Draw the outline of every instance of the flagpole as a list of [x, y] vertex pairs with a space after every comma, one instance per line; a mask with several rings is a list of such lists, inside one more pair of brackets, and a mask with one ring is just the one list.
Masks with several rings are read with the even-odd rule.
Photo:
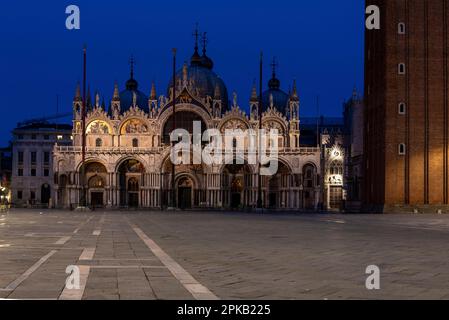
[[257, 209], [263, 209], [262, 191], [261, 162], [262, 140], [262, 135], [261, 137], [262, 129], [262, 124], [263, 102], [263, 98], [262, 94], [263, 88], [263, 52], [261, 52], [260, 57], [260, 81], [259, 86], [260, 84], [259, 93], [259, 133], [258, 135], [259, 139], [258, 162], [259, 163], [258, 168], [258, 192], [257, 205]]
[[[173, 55], [173, 83], [172, 96], [173, 105], [172, 126], [172, 131], [173, 133], [176, 129], [176, 56], [177, 50], [178, 49], [174, 48], [172, 49]], [[171, 201], [172, 207], [174, 210], [176, 207], [176, 201], [175, 180], [175, 165], [172, 161], [172, 177], [171, 181], [172, 189], [172, 197]], [[172, 142], [172, 152], [174, 149], [174, 142]]]
[[81, 195], [81, 206], [86, 208], [87, 204], [86, 198], [85, 179], [85, 169], [86, 147], [86, 79], [87, 67], [86, 69], [87, 63], [87, 47], [88, 46], [84, 45], [83, 52], [83, 90], [82, 113], [82, 157], [80, 177], [80, 181], [82, 186]]

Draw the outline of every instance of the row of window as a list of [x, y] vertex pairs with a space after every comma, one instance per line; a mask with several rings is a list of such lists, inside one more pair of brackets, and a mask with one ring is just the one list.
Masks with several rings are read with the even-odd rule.
[[[17, 193], [17, 199], [19, 200], [23, 200], [23, 192], [22, 190], [18, 190]], [[30, 191], [30, 199], [28, 200], [36, 200], [36, 192], [34, 191]]]
[[[43, 140], [60, 140], [67, 139], [65, 140], [71, 139], [71, 136], [67, 135], [59, 135], [61, 134], [55, 135], [49, 135], [47, 134], [42, 136]], [[40, 136], [36, 134], [32, 134], [29, 136], [31, 140], [37, 140]], [[20, 134], [16, 136], [18, 140], [24, 140], [26, 136], [22, 134]]]
[[[401, 115], [405, 115], [407, 111], [406, 109], [406, 105], [403, 101], [398, 104], [398, 113]], [[404, 143], [400, 143], [398, 147], [398, 153], [401, 157], [402, 156], [406, 155], [407, 149], [406, 151], [406, 146]], [[398, 34], [403, 36], [406, 32], [406, 27], [405, 23], [401, 22], [399, 23], [398, 24]], [[399, 63], [398, 68], [398, 74], [401, 75], [405, 75], [406, 71], [406, 67], [405, 63]]]
[[[22, 168], [18, 168], [17, 171], [17, 176], [21, 177], [24, 176], [24, 169]], [[35, 177], [37, 176], [37, 172], [36, 168], [31, 168], [30, 171], [30, 176]], [[44, 168], [43, 171], [43, 175], [44, 177], [48, 177], [50, 173], [49, 169], [48, 168]]]
[[[31, 165], [36, 165], [37, 161], [37, 152], [33, 151], [31, 152], [30, 153], [30, 161]], [[50, 162], [50, 152], [45, 151], [47, 152], [43, 152], [43, 162], [48, 165]], [[20, 151], [18, 153], [18, 163], [19, 165], [23, 165], [24, 161], [24, 152]]]
[[[95, 144], [97, 148], [99, 148], [103, 146], [103, 142], [101, 138], [97, 138]], [[132, 147], [134, 148], [138, 148], [139, 146], [139, 142], [137, 138], [134, 138], [132, 141]]]

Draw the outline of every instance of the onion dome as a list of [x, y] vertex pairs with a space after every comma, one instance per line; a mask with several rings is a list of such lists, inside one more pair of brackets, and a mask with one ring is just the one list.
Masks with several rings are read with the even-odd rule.
[[126, 90], [120, 92], [120, 104], [121, 112], [123, 113], [129, 110], [133, 106], [135, 102], [138, 107], [142, 110], [148, 113], [149, 112], [148, 103], [148, 97], [142, 92], [138, 90], [138, 82], [134, 78], [134, 60], [135, 59], [131, 58], [131, 66], [130, 79], [126, 83]]
[[276, 75], [276, 68], [277, 64], [274, 58], [272, 65], [273, 69], [272, 78], [269, 80], [268, 85], [269, 89], [262, 94], [262, 101], [263, 103], [262, 110], [265, 111], [272, 107], [275, 108], [284, 115], [287, 115], [288, 111], [288, 106], [290, 97], [287, 93], [280, 89], [281, 85], [280, 81]]
[[[187, 85], [191, 91], [191, 93], [201, 99], [204, 99], [208, 96], [217, 99], [217, 93], [219, 93], [223, 108], [222, 109], [224, 113], [228, 110], [229, 106], [228, 90], [224, 82], [213, 70], [214, 65], [211, 59], [206, 56], [204, 50], [203, 57], [198, 56], [198, 46], [196, 40], [194, 53], [191, 60], [190, 65], [186, 65], [176, 73], [176, 83], [181, 83]], [[171, 89], [173, 84], [173, 80], [171, 78], [167, 87], [168, 96], [170, 96]], [[206, 61], [205, 56], [207, 58], [208, 64]]]

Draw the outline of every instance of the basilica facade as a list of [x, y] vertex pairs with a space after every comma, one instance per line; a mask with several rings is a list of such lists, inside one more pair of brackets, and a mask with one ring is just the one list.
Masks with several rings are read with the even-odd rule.
[[[206, 47], [200, 56], [197, 45], [190, 62], [185, 64], [175, 77], [176, 95], [173, 102], [173, 78], [168, 85], [165, 95], [158, 95], [154, 83], [148, 96], [140, 90], [133, 70], [124, 90], [120, 91], [117, 83], [108, 109], [97, 93], [93, 103], [87, 98], [86, 135], [86, 157], [83, 164], [82, 157], [83, 124], [82, 119], [82, 96], [78, 85], [73, 103], [73, 146], [55, 146], [53, 154], [55, 185], [53, 192], [55, 206], [63, 208], [73, 207], [80, 203], [84, 183], [88, 205], [112, 208], [134, 207], [156, 209], [170, 207], [174, 195], [177, 207], [182, 209], [201, 208], [250, 209], [256, 206], [258, 194], [258, 165], [249, 164], [246, 151], [238, 165], [235, 161], [218, 165], [176, 165], [172, 179], [173, 166], [170, 158], [171, 146], [170, 137], [173, 127], [173, 117], [176, 117], [176, 128], [182, 128], [192, 133], [194, 121], [200, 122], [203, 131], [207, 129], [218, 129], [221, 133], [228, 129], [253, 129], [257, 131], [259, 127], [259, 108], [261, 108], [263, 129], [278, 129], [279, 167], [275, 175], [262, 177], [263, 207], [278, 210], [314, 210], [331, 203], [331, 188], [337, 187], [343, 190], [343, 150], [332, 145], [324, 151], [321, 145], [309, 146], [302, 145], [299, 113], [300, 101], [296, 84], [292, 84], [292, 90], [288, 93], [283, 91], [274, 69], [266, 91], [262, 93], [262, 106], [255, 85], [248, 103], [249, 108], [241, 107], [235, 92], [230, 102], [225, 82], [213, 71], [214, 63], [206, 54]], [[330, 155], [329, 161], [335, 168], [326, 167], [324, 152]], [[342, 199], [342, 192], [337, 192], [338, 201]]]

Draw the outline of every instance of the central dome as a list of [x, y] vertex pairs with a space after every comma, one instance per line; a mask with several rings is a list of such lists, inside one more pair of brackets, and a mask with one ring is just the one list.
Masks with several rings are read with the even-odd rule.
[[[201, 99], [205, 99], [208, 96], [212, 98], [217, 98], [218, 94], [222, 104], [222, 109], [225, 113], [229, 108], [229, 100], [227, 88], [223, 80], [212, 70], [214, 65], [213, 61], [206, 54], [205, 47], [203, 50], [203, 54], [201, 57], [198, 52], [198, 48], [197, 44], [189, 66], [185, 65], [182, 69], [178, 70], [176, 74], [176, 84], [182, 83], [185, 76], [186, 76], [188, 81], [192, 86], [192, 92], [191, 93]], [[171, 78], [167, 90], [169, 96], [170, 94], [173, 82]]]
[[[214, 72], [208, 68], [202, 65], [190, 65], [187, 69], [187, 78], [189, 82], [193, 84], [193, 90], [192, 94], [196, 95], [200, 98], [203, 99], [209, 96], [214, 99], [216, 93], [218, 88], [220, 94], [220, 98], [222, 102], [223, 109], [227, 110], [229, 102], [228, 93], [226, 86], [223, 80]], [[182, 81], [184, 74], [184, 70], [182, 69], [177, 72], [176, 77], [177, 83]], [[172, 85], [172, 80], [171, 80], [167, 91], [170, 92]]]

